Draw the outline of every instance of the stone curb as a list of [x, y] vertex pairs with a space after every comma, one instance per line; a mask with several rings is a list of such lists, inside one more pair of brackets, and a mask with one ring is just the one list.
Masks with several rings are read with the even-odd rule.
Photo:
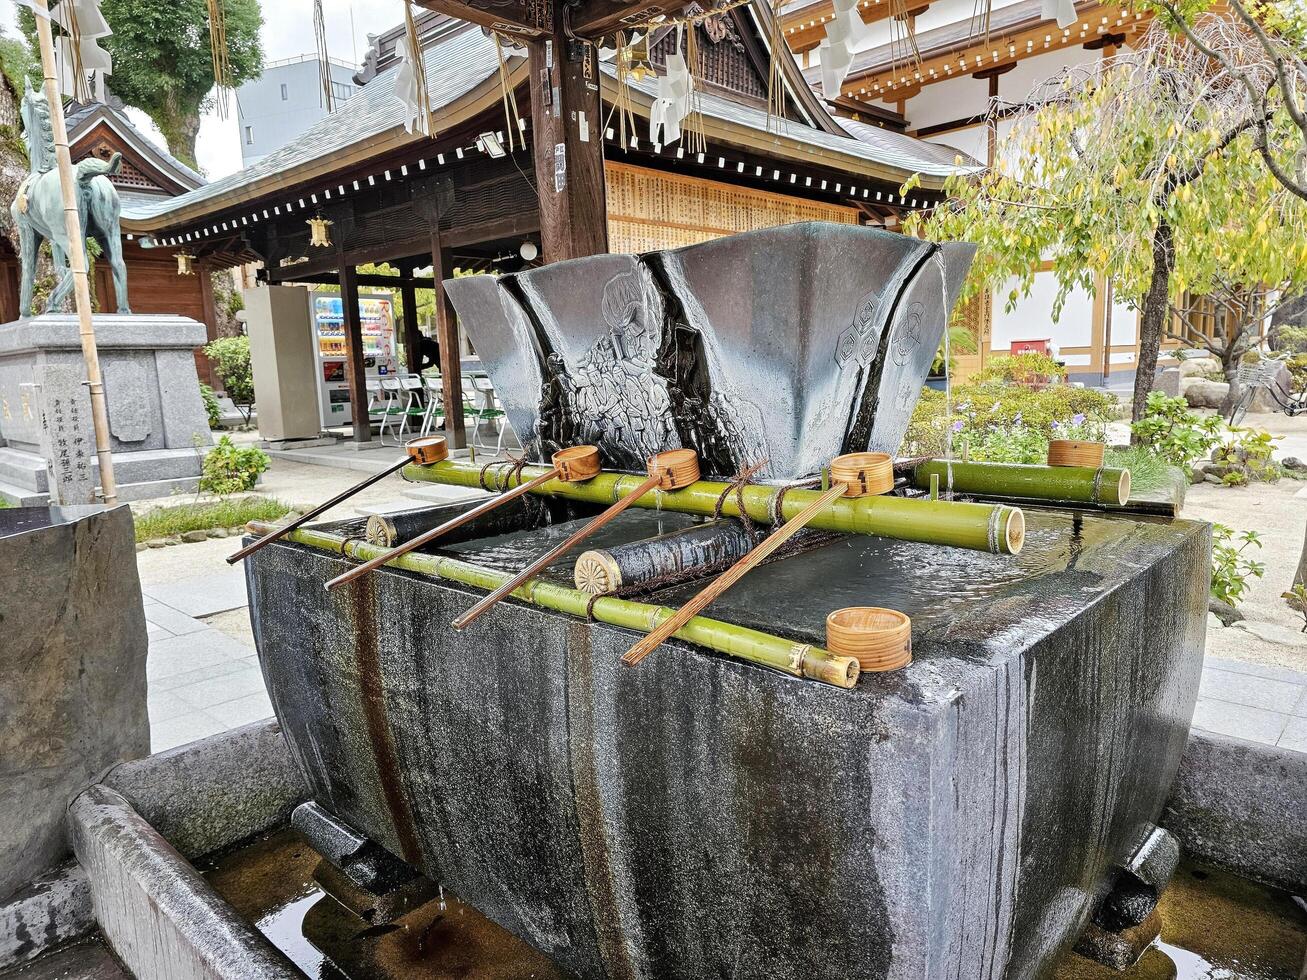
[[218, 895], [194, 867], [133, 809], [123, 796], [100, 783], [84, 791], [69, 808], [70, 829], [78, 861], [87, 872], [96, 919], [117, 956], [138, 980], [302, 980], [304, 974]]
[[1307, 892], [1307, 757], [1307, 753], [1261, 744], [1193, 729], [1160, 824], [1180, 839], [1183, 854], [1230, 870], [1238, 874], [1300, 894]]

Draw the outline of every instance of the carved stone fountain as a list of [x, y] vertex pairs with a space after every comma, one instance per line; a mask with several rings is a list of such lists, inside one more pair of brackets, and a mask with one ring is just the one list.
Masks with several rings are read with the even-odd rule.
[[[844, 605], [887, 606], [911, 616], [913, 662], [899, 671], [867, 674], [850, 690], [789, 676], [674, 639], [634, 669], [619, 660], [638, 632], [535, 606], [524, 591], [461, 631], [449, 627], [485, 590], [422, 572], [441, 555], [488, 570], [515, 571], [599, 507], [574, 496], [533, 495], [436, 543], [426, 566], [386, 567], [328, 594], [322, 584], [350, 567], [363, 528], [333, 524], [266, 547], [247, 563], [256, 642], [276, 713], [320, 811], [452, 890], [574, 974], [589, 978], [1035, 978], [1074, 941], [1137, 854], [1155, 851], [1154, 828], [1185, 744], [1201, 671], [1210, 540], [1207, 525], [1063, 508], [1028, 510], [1021, 554], [842, 533], [755, 570], [706, 614], [805, 646], [822, 644], [826, 614]], [[971, 251], [848, 226], [795, 225], [648, 256], [597, 256], [509, 276], [451, 281], [449, 292], [532, 459], [584, 441], [600, 446], [606, 468], [642, 472], [648, 454], [681, 446], [698, 450], [705, 476], [725, 477], [766, 459], [757, 480], [804, 479], [842, 451], [897, 448], [970, 260]], [[593, 546], [618, 545], [692, 524], [665, 493], [650, 509], [626, 511]], [[648, 601], [677, 607], [703, 584], [692, 577], [662, 586]], [[576, 553], [545, 570], [540, 582], [570, 584]], [[479, 477], [494, 490], [509, 484], [503, 465]], [[427, 528], [456, 511], [430, 511]]]

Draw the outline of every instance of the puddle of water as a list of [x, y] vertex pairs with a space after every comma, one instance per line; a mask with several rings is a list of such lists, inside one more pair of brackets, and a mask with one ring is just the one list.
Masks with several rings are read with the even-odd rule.
[[[293, 830], [286, 828], [199, 867], [216, 890], [306, 973], [317, 980], [564, 980], [568, 976], [541, 954], [449, 893], [387, 926], [371, 927], [326, 896], [311, 876], [319, 858]], [[1161, 903], [1162, 935], [1134, 966], [1122, 973], [1069, 953], [1055, 969], [1050, 980], [1298, 980], [1307, 944], [1307, 915], [1288, 894], [1188, 862], [1182, 865]]]
[[320, 858], [293, 829], [287, 828], [199, 866], [213, 887], [309, 977], [320, 980], [563, 980], [568, 977], [543, 955], [446, 891], [442, 900], [432, 901], [386, 926], [369, 926], [324, 893], [312, 876]]
[[1206, 867], [1184, 862], [1160, 902], [1161, 935], [1134, 966], [1122, 973], [1069, 953], [1055, 971], [1051, 980], [1299, 980], [1307, 947], [1307, 914], [1288, 894]]

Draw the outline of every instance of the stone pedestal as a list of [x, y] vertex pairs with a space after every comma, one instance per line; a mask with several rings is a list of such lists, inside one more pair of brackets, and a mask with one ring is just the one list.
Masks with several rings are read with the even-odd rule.
[[[120, 500], [144, 499], [197, 488], [203, 452], [212, 444], [192, 351], [207, 341], [205, 325], [189, 318], [171, 315], [95, 316], [95, 326], [108, 407], [111, 441]], [[44, 315], [0, 326], [0, 498], [22, 505], [43, 504], [49, 497], [53, 479], [76, 493], [79, 487], [98, 485], [91, 410], [76, 316]]]

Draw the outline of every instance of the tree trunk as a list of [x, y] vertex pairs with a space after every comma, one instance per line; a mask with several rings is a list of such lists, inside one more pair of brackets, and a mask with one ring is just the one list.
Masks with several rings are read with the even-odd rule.
[[196, 143], [201, 124], [201, 116], [197, 107], [193, 108], [181, 107], [173, 105], [161, 110], [152, 116], [166, 142], [171, 155], [198, 172], [198, 164], [196, 158]]
[[1236, 379], [1241, 355], [1232, 355], [1228, 352], [1234, 349], [1234, 345], [1230, 343], [1222, 357], [1222, 366], [1224, 377], [1229, 386], [1227, 394], [1220, 408], [1220, 415], [1224, 418], [1229, 419], [1239, 398], [1241, 391]]
[[1307, 586], [1307, 534], [1304, 535], [1304, 545], [1295, 576], [1291, 585], [1301, 583]]
[[1140, 351], [1134, 387], [1132, 420], [1137, 421], [1144, 414], [1147, 397], [1153, 388], [1161, 341], [1170, 312], [1169, 303], [1169, 285], [1176, 259], [1173, 231], [1164, 216], [1159, 221], [1153, 240], [1153, 267], [1149, 285], [1143, 303], [1140, 322]]

